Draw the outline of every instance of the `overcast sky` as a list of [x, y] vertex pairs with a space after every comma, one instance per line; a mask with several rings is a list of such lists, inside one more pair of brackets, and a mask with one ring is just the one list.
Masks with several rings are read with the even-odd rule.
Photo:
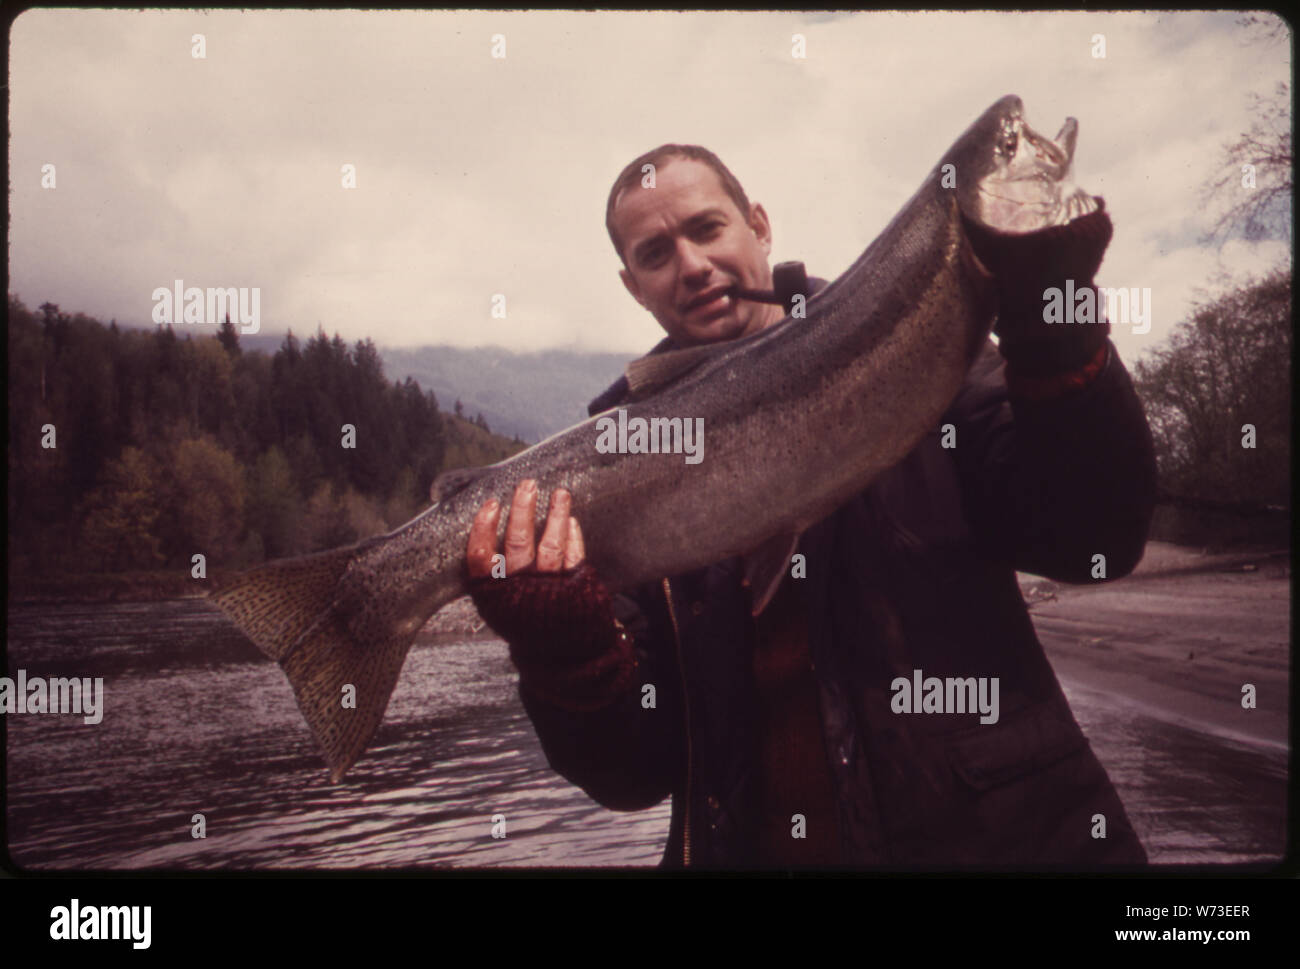
[[[1116, 228], [1098, 283], [1152, 288], [1154, 326], [1144, 337], [1117, 326], [1114, 339], [1127, 360], [1164, 339], [1220, 264], [1235, 275], [1260, 274], [1291, 257], [1288, 243], [1232, 241], [1221, 253], [1196, 243], [1209, 218], [1198, 191], [1222, 162], [1221, 146], [1250, 127], [1250, 92], [1268, 93], [1290, 76], [1290, 38], [1269, 42], [1233, 24], [1236, 14], [1020, 14], [202, 12], [33, 10], [14, 21], [11, 37], [9, 289], [32, 308], [45, 301], [117, 321], [148, 325], [157, 286], [261, 287], [262, 332], [326, 330], [391, 346], [492, 344], [522, 350], [556, 347], [644, 352], [662, 333], [624, 291], [603, 222], [606, 193], [621, 167], [641, 152], [666, 141], [701, 143], [720, 155], [773, 220], [773, 262], [801, 258], [812, 274], [834, 279], [902, 206], [956, 136], [998, 96], [1020, 94], [1032, 124], [1053, 135], [1067, 114], [1081, 123], [1075, 170], [1078, 183], [1105, 198]], [[506, 294], [507, 319], [491, 318], [491, 299]], [[56, 189], [41, 188], [42, 165], [55, 165]], [[356, 165], [356, 189], [341, 187], [344, 164]], [[806, 37], [806, 58], [792, 57], [795, 33]], [[194, 34], [203, 34], [206, 57], [192, 57]], [[1105, 58], [1093, 57], [1095, 34], [1105, 35]], [[505, 58], [491, 56], [496, 34], [504, 35]]]

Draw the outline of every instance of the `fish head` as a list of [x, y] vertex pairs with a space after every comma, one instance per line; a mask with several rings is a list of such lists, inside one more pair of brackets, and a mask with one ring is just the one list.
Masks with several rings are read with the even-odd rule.
[[958, 199], [965, 217], [1001, 232], [1025, 233], [1065, 223], [1098, 209], [1092, 195], [1073, 184], [1071, 170], [1078, 132], [1077, 119], [1067, 118], [1055, 138], [1049, 138], [1032, 128], [1025, 119], [1023, 101], [1011, 94], [995, 103], [959, 140], [940, 165], [954, 164]]

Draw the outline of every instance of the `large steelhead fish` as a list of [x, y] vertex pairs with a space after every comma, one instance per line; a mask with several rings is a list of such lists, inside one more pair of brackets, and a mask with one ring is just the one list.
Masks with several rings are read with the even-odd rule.
[[[1055, 141], [1036, 134], [1024, 120], [1022, 100], [1012, 95], [995, 102], [950, 148], [906, 205], [845, 273], [806, 303], [806, 319], [786, 319], [744, 339], [644, 358], [627, 370], [632, 396], [618, 420], [703, 418], [704, 446], [700, 462], [687, 464], [681, 453], [606, 453], [598, 447], [600, 414], [493, 466], [447, 474], [434, 483], [435, 504], [394, 532], [353, 546], [276, 562], [224, 579], [211, 597], [266, 654], [280, 662], [336, 782], [360, 755], [378, 726], [413, 638], [435, 611], [466, 592], [465, 553], [471, 518], [493, 496], [508, 506], [516, 484], [529, 477], [539, 481], [538, 526], [545, 520], [548, 492], [560, 486], [572, 491], [572, 514], [581, 522], [589, 561], [613, 591], [718, 562], [769, 547], [787, 553], [798, 534], [830, 513], [913, 450], [953, 400], [992, 325], [996, 305], [992, 280], [971, 251], [958, 214], [1003, 231], [1023, 232], [1067, 222], [1096, 208], [1090, 197], [1067, 181], [1078, 126], [1069, 118]], [[347, 684], [355, 688], [355, 708], [343, 704]]]

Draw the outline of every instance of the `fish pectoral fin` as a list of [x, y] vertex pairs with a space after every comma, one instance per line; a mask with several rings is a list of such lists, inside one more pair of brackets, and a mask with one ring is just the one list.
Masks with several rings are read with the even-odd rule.
[[477, 467], [451, 470], [439, 475], [432, 483], [430, 489], [430, 501], [436, 504], [441, 502], [460, 491], [487, 472], [488, 468]]
[[629, 396], [633, 399], [639, 399], [673, 382], [705, 362], [727, 351], [727, 345], [723, 343], [698, 346], [649, 355], [633, 361], [627, 365], [625, 373], [629, 388]]
[[780, 533], [764, 542], [743, 557], [744, 571], [744, 582], [751, 590], [751, 614], [756, 618], [767, 608], [792, 566], [792, 561], [802, 532]]

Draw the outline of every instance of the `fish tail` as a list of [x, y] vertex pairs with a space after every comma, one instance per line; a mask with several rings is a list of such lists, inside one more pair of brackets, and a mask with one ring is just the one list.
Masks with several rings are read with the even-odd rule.
[[340, 580], [362, 546], [354, 546], [279, 561], [225, 578], [209, 598], [230, 617], [259, 649], [279, 663], [292, 687], [300, 709], [329, 766], [331, 781], [337, 783], [361, 754], [380, 723], [419, 624], [394, 631], [379, 640], [358, 641], [334, 605]]

